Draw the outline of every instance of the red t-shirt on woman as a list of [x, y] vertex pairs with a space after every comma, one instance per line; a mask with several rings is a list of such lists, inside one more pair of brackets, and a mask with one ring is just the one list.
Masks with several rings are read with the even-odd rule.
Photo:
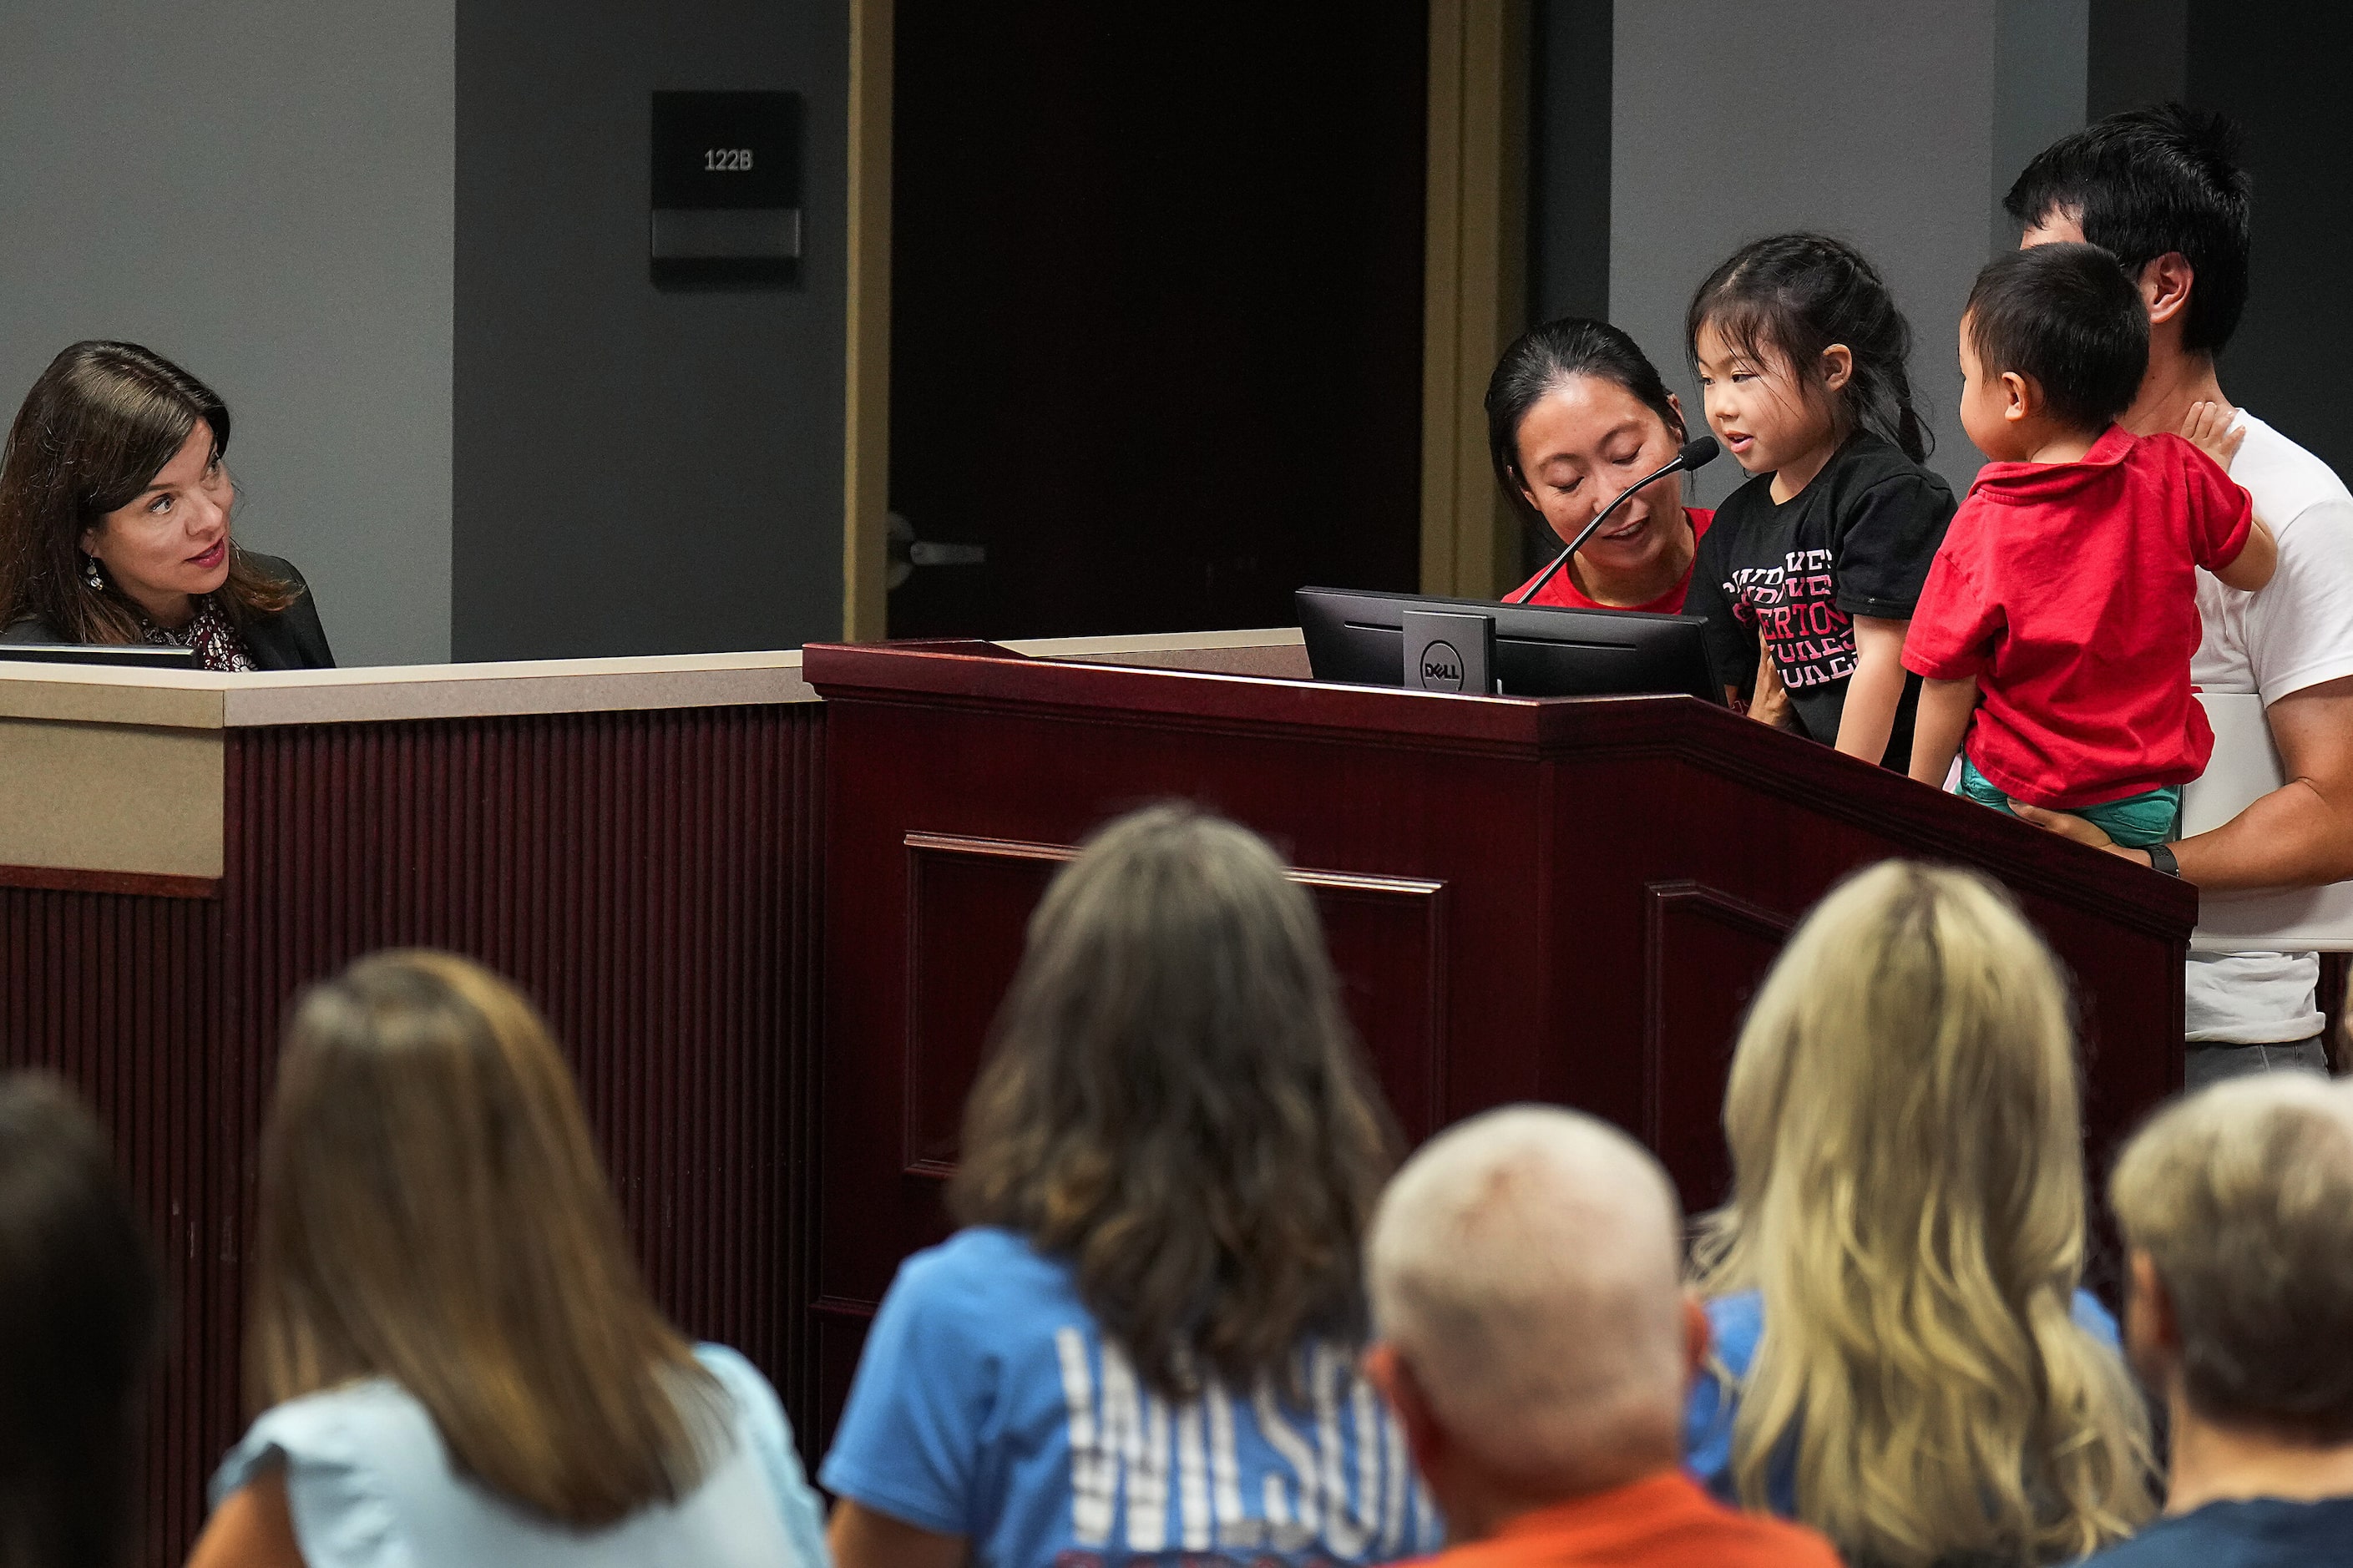
[[[1581, 608], [1621, 608], [1652, 613], [1673, 614], [1682, 612], [1692, 575], [1690, 564], [1670, 590], [1644, 604], [1628, 606], [1603, 605], [1582, 592], [1571, 578], [1571, 563], [1555, 574], [1530, 604]], [[1694, 544], [1708, 530], [1715, 515], [1712, 510], [1684, 508], [1684, 514], [1693, 531]], [[1528, 584], [1524, 584], [1505, 597], [1515, 604]]]

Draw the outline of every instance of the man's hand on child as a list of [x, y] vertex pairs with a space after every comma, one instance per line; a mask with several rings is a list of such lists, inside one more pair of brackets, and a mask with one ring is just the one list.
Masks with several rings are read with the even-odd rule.
[[2085, 819], [2013, 799], [2009, 802], [2014, 814], [2021, 820], [2091, 847], [2101, 849], [2140, 866], [2151, 866], [2152, 862], [2147, 852], [2116, 844], [2104, 830]]
[[2193, 404], [2186, 415], [2179, 434], [2208, 455], [2227, 471], [2244, 441], [2245, 428], [2232, 428], [2237, 410], [2208, 400]]

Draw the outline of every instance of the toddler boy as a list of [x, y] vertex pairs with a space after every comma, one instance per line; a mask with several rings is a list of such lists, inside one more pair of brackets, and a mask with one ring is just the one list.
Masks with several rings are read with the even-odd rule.
[[[1942, 786], [1960, 750], [1962, 794], [2006, 812], [2013, 800], [2084, 816], [2127, 847], [2160, 846], [2175, 835], [2182, 785], [2204, 771], [2214, 740], [2189, 677], [2200, 633], [2193, 569], [2203, 566], [2234, 589], [2257, 590], [2272, 577], [2276, 545], [2243, 492], [2198, 445], [2170, 433], [2137, 437], [2113, 422], [2134, 401], [2147, 362], [2147, 319], [2137, 289], [2109, 252], [2086, 244], [2051, 244], [2001, 256], [1980, 271], [1959, 327], [1963, 428], [1989, 458], [1953, 520], [1930, 571], [1903, 649], [1903, 665], [1924, 677], [1910, 776]], [[2230, 416], [2201, 404], [2189, 427], [2201, 441], [2220, 442]]]

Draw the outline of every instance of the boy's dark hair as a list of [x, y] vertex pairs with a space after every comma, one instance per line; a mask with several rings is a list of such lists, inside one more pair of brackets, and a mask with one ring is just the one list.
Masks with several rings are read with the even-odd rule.
[[2229, 117], [2168, 103], [2108, 117], [2052, 144], [2031, 162], [2004, 197], [2007, 213], [2030, 228], [2057, 216], [2073, 216], [2087, 241], [2111, 251], [2134, 279], [2150, 261], [2172, 251], [2183, 255], [2195, 273], [2184, 324], [2183, 348], [2190, 352], [2215, 354], [2228, 342], [2243, 312], [2248, 290], [2252, 180], [2240, 162], [2242, 134]]
[[2073, 429], [2097, 433], [2129, 407], [2137, 393], [2147, 364], [2149, 331], [2144, 305], [2135, 284], [2110, 252], [2090, 244], [2054, 243], [2001, 255], [1983, 267], [1969, 293], [1964, 319], [1985, 381], [2012, 371], [2037, 384], [2053, 417]]
[[1595, 376], [1621, 387], [1655, 414], [1680, 444], [1687, 431], [1657, 370], [1627, 333], [1610, 323], [1567, 316], [1529, 330], [1508, 347], [1497, 363], [1485, 395], [1491, 457], [1502, 489], [1516, 510], [1541, 526], [1544, 521], [1525, 498], [1517, 447], [1520, 427], [1533, 406], [1576, 376]]
[[1710, 324], [1733, 350], [1759, 365], [1783, 357], [1802, 380], [1819, 380], [1823, 350], [1843, 343], [1852, 354], [1852, 375], [1838, 397], [1849, 420], [1890, 440], [1915, 463], [1926, 460], [1933, 440], [1915, 407], [1905, 366], [1911, 344], [1910, 328], [1880, 275], [1861, 253], [1840, 240], [1818, 234], [1790, 233], [1752, 241], [1718, 266], [1700, 285], [1686, 313], [1686, 354], [1696, 365], [1696, 333]]

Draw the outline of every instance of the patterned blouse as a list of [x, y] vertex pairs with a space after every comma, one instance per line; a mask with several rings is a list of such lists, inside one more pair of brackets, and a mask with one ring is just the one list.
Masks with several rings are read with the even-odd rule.
[[142, 616], [141, 627], [145, 641], [153, 645], [188, 647], [195, 651], [197, 666], [208, 670], [251, 671], [257, 668], [249, 649], [237, 633], [211, 595], [198, 599], [195, 618], [180, 628], [166, 630]]

